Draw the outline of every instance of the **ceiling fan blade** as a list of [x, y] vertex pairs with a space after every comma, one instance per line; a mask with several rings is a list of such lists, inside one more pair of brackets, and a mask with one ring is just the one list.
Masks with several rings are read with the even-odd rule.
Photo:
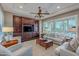
[[51, 13], [40, 13], [42, 14], [49, 15]]
[[32, 13], [30, 14], [38, 14], [36, 13], [30, 12]]
[[36, 17], [40, 17], [40, 18], [45, 16], [34, 16]]

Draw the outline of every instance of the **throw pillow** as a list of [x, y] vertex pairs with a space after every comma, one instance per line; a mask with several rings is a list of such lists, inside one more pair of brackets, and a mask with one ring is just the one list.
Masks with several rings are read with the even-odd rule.
[[72, 39], [69, 43], [68, 48], [70, 50], [74, 52], [75, 52], [78, 47], [78, 43], [76, 39]]
[[6, 41], [12, 40], [13, 39], [12, 35], [5, 35], [4, 37]]

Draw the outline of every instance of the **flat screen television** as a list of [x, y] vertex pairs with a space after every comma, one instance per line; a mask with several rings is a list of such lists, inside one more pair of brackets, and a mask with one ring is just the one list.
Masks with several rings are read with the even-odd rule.
[[25, 25], [27, 26], [23, 26], [23, 32], [34, 32], [34, 25]]

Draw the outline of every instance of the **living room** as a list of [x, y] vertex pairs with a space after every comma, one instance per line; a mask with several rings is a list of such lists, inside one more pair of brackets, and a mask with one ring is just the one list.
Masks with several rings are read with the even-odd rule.
[[0, 31], [0, 56], [78, 56], [79, 54], [79, 36], [78, 38], [79, 33], [78, 29], [79, 25], [79, 19], [78, 21], [79, 17], [79, 6], [78, 8], [79, 4], [77, 3], [28, 3], [30, 4], [26, 3], [1, 3], [0, 6], [0, 28], [1, 26]]

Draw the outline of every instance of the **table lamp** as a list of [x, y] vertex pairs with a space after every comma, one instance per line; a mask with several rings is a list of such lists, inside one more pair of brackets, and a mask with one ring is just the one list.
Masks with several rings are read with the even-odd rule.
[[4, 34], [5, 40], [7, 41], [11, 39], [13, 35], [12, 36], [13, 31], [13, 27], [4, 27], [3, 26], [2, 31]]

